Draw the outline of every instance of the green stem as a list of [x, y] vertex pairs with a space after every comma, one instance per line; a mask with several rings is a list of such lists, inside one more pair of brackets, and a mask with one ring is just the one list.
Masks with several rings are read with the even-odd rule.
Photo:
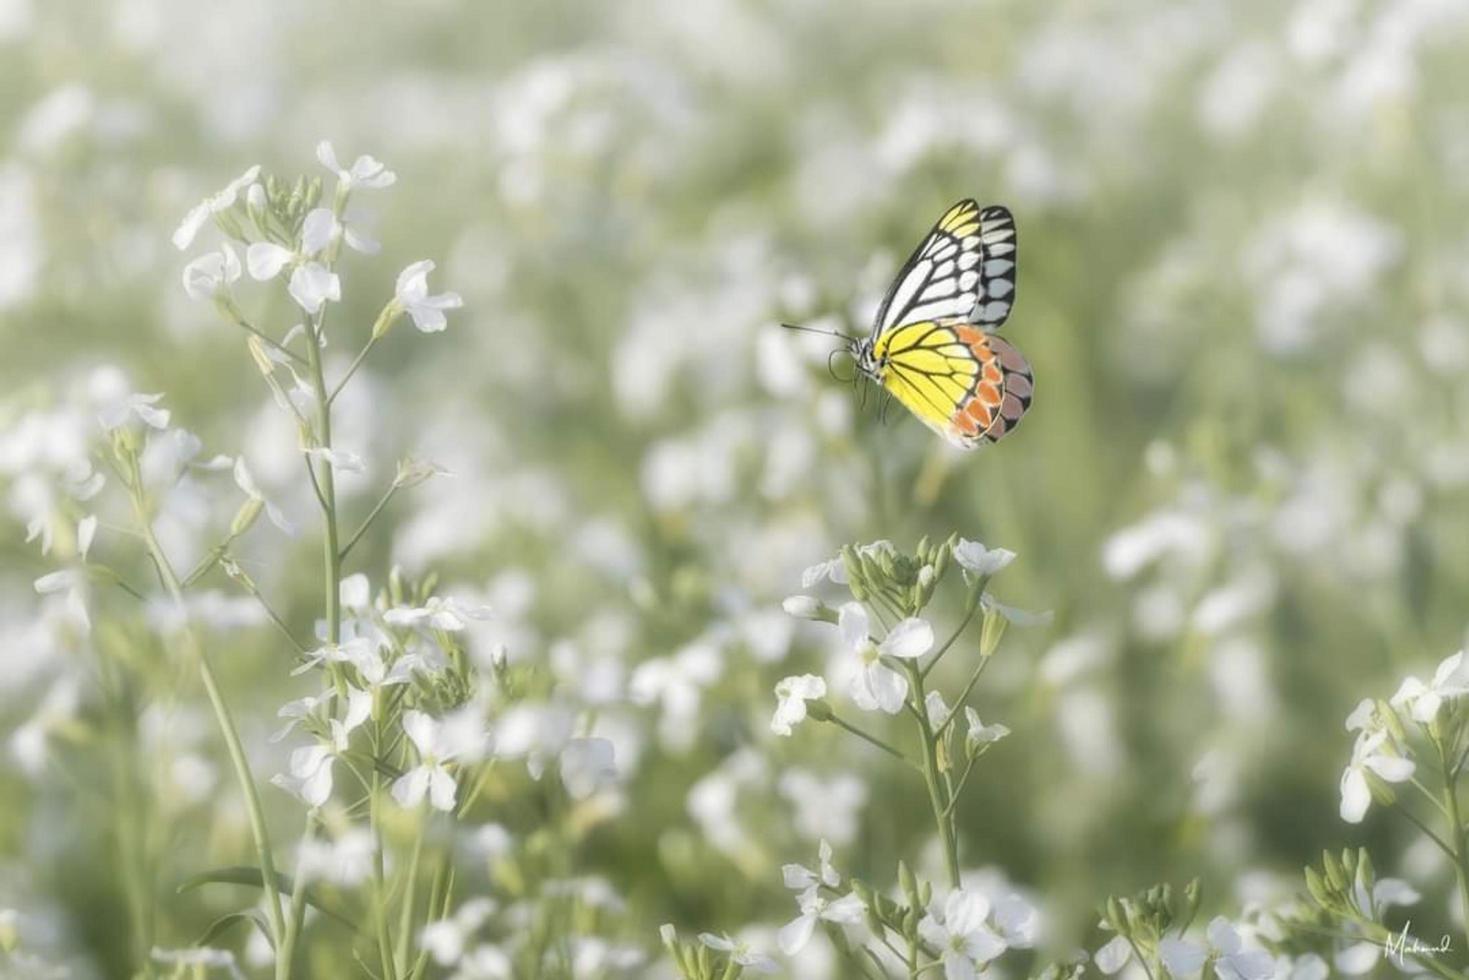
[[399, 488], [396, 483], [387, 490], [339, 552], [340, 559], [345, 559], [352, 549], [396, 493]]
[[1461, 817], [1457, 791], [1457, 782], [1453, 774], [1446, 750], [1441, 740], [1435, 737], [1434, 742], [1437, 749], [1445, 782], [1444, 802], [1450, 825], [1449, 841], [1453, 850], [1462, 909], [1464, 935], [1469, 943], [1469, 855], [1466, 851], [1465, 827]]
[[904, 661], [912, 689], [912, 712], [918, 725], [923, 749], [923, 773], [943, 849], [950, 886], [956, 888], [960, 886], [960, 871], [957, 843], [948, 811], [949, 805], [941, 785], [937, 754], [937, 741], [926, 714], [923, 679], [915, 662]]
[[327, 398], [328, 407], [335, 400], [346, 385], [355, 374], [377, 341], [378, 337], [375, 333], [362, 348], [351, 363], [345, 374], [331, 391]]
[[[281, 943], [281, 957], [286, 960], [284, 968], [288, 976], [294, 965], [289, 961], [295, 954], [295, 949], [303, 927], [306, 902], [306, 875], [301, 863], [302, 858], [315, 834], [318, 824], [316, 810], [309, 810], [301, 844], [298, 854], [294, 888], [291, 897], [289, 915], [286, 921], [286, 931]], [[279, 976], [281, 968], [279, 962], [276, 969]]]
[[147, 550], [171, 598], [185, 616], [183, 635], [192, 658], [198, 665], [203, 685], [225, 742], [239, 785], [244, 796], [258, 863], [262, 873], [268, 916], [274, 939], [279, 943], [285, 934], [275, 869], [268, 829], [259, 795], [244, 748], [208, 657], [187, 618], [182, 587], [179, 578], [157, 539], [144, 501], [141, 476], [136, 456], [130, 458], [131, 493], [134, 509]]
[[959, 625], [945, 642], [939, 648], [926, 666], [922, 668], [921, 674], [925, 679], [967, 628], [981, 605], [981, 599], [989, 576], [985, 576], [979, 579], [973, 586], [965, 614]]
[[829, 718], [830, 722], [871, 744], [904, 763], [916, 769], [921, 770], [920, 766], [910, 760], [899, 750], [889, 744], [845, 721], [833, 713]]
[[407, 872], [404, 897], [401, 902], [396, 954], [399, 974], [406, 974], [409, 970], [408, 960], [411, 949], [410, 938], [413, 934], [413, 914], [415, 910], [417, 883], [421, 856], [428, 820], [427, 813], [421, 813]]
[[372, 776], [370, 792], [370, 822], [373, 829], [374, 845], [374, 854], [372, 870], [375, 894], [374, 898], [377, 940], [382, 980], [398, 980], [392, 939], [388, 918], [388, 891], [386, 882], [380, 814], [381, 796], [381, 778], [375, 771]]
[[949, 714], [936, 733], [938, 737], [943, 737], [952, 725], [956, 722], [967, 699], [974, 689], [991, 658], [987, 657], [980, 661], [961, 691], [956, 701], [952, 706]]

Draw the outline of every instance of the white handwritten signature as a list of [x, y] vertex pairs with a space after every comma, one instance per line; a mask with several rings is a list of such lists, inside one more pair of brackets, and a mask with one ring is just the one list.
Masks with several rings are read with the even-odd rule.
[[1405, 956], [1410, 955], [1418, 956], [1443, 954], [1451, 951], [1452, 945], [1450, 935], [1444, 934], [1436, 945], [1430, 945], [1410, 934], [1411, 920], [1404, 923], [1401, 933], [1397, 935], [1389, 935], [1384, 947], [1389, 958], [1395, 960], [1399, 967], [1403, 966]]

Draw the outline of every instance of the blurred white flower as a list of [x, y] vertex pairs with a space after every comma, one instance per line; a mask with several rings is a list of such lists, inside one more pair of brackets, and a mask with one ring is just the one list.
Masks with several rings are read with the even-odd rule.
[[613, 743], [604, 737], [572, 738], [561, 751], [560, 766], [562, 782], [571, 797], [579, 800], [588, 798], [603, 789], [615, 785], [618, 775], [615, 759]]
[[857, 837], [860, 813], [868, 798], [868, 788], [862, 780], [848, 773], [839, 773], [827, 779], [800, 768], [791, 768], [781, 775], [778, 785], [780, 793], [795, 806], [794, 826], [801, 835], [808, 838], [834, 841], [840, 845], [850, 844]]
[[421, 947], [429, 953], [438, 965], [447, 967], [458, 964], [465, 954], [469, 941], [473, 935], [496, 910], [496, 904], [489, 898], [480, 897], [466, 901], [449, 917], [428, 923], [421, 932], [419, 938]]
[[988, 899], [981, 893], [954, 888], [946, 897], [942, 906], [935, 899], [918, 926], [919, 936], [929, 945], [940, 952], [946, 980], [975, 980], [983, 966], [1006, 950], [1005, 941], [986, 923], [991, 909]]
[[790, 616], [800, 619], [814, 620], [822, 618], [826, 605], [813, 597], [800, 594], [789, 596], [782, 601], [782, 609]]
[[87, 607], [89, 595], [88, 582], [86, 573], [79, 569], [62, 569], [42, 576], [34, 581], [35, 592], [42, 595], [63, 595], [65, 608], [69, 616], [84, 633], [89, 633], [91, 629], [91, 622]]
[[76, 537], [77, 541], [76, 545], [78, 556], [84, 563], [87, 559], [98, 525], [98, 517], [94, 514], [89, 514], [78, 522]]
[[371, 604], [371, 592], [369, 578], [364, 573], [355, 573], [342, 579], [339, 588], [339, 600], [342, 608], [355, 612], [365, 611]]
[[1388, 782], [1403, 782], [1412, 777], [1416, 767], [1413, 760], [1389, 753], [1389, 734], [1386, 730], [1360, 734], [1353, 748], [1352, 760], [1341, 776], [1340, 789], [1341, 794], [1340, 817], [1350, 823], [1359, 823], [1364, 818], [1372, 799], [1368, 776], [1369, 772]]
[[1266, 951], [1259, 949], [1245, 949], [1243, 939], [1232, 923], [1220, 915], [1211, 921], [1207, 930], [1207, 945], [1178, 937], [1166, 937], [1159, 942], [1159, 954], [1171, 974], [1176, 977], [1188, 976], [1198, 972], [1206, 961], [1212, 959], [1215, 976], [1220, 980], [1268, 980], [1274, 975], [1275, 965], [1273, 957]]
[[291, 275], [288, 291], [302, 310], [311, 315], [316, 315], [327, 301], [337, 302], [341, 300], [340, 278], [316, 260], [296, 266]]
[[1416, 677], [1407, 677], [1390, 700], [1390, 704], [1395, 708], [1408, 711], [1414, 720], [1422, 724], [1429, 724], [1435, 719], [1444, 700], [1461, 697], [1469, 693], [1469, 664], [1465, 664], [1465, 653], [1461, 650], [1442, 661], [1435, 672], [1430, 684], [1426, 685]]
[[982, 543], [961, 538], [953, 549], [953, 557], [965, 570], [977, 576], [992, 576], [1007, 567], [1016, 557], [1014, 552], [1004, 548], [987, 549]]
[[226, 950], [204, 947], [170, 950], [154, 946], [150, 955], [155, 962], [178, 966], [181, 973], [186, 967], [194, 967], [196, 971], [216, 968], [225, 969], [234, 980], [245, 980], [245, 975], [240, 969], [233, 953]]
[[425, 626], [430, 629], [457, 632], [467, 629], [470, 620], [485, 620], [493, 617], [493, 612], [488, 605], [465, 603], [453, 597], [430, 596], [423, 607], [395, 607], [384, 613], [384, 620], [391, 625], [406, 627]]
[[880, 709], [890, 714], [900, 712], [908, 691], [908, 681], [904, 676], [883, 663], [882, 657], [890, 657], [907, 660], [921, 657], [932, 647], [934, 638], [931, 626], [925, 620], [910, 617], [895, 624], [880, 644], [874, 644], [869, 635], [869, 618], [864, 606], [855, 602], [847, 602], [840, 608], [838, 625], [843, 641], [861, 660], [861, 670], [853, 684], [852, 695], [854, 702], [864, 710]]
[[709, 949], [728, 954], [730, 961], [739, 966], [756, 973], [771, 974], [778, 971], [778, 965], [770, 956], [751, 950], [746, 943], [737, 941], [726, 935], [716, 935], [709, 933], [700, 933], [698, 937], [700, 942]]
[[458, 963], [458, 969], [449, 980], [511, 980], [514, 974], [513, 964], [510, 956], [497, 947], [487, 944], [480, 944], [464, 956]]
[[771, 731], [777, 735], [790, 736], [794, 725], [805, 719], [807, 715], [806, 701], [823, 698], [826, 694], [825, 680], [816, 675], [806, 674], [785, 677], [774, 686], [778, 703], [770, 724]]
[[405, 731], [419, 753], [420, 764], [406, 773], [394, 782], [391, 789], [394, 799], [405, 808], [415, 807], [428, 795], [432, 806], [442, 811], [451, 811], [455, 804], [457, 788], [454, 778], [443, 763], [453, 757], [453, 747], [447, 744], [440, 723], [423, 712], [411, 710], [404, 713], [402, 724]]
[[367, 827], [348, 827], [333, 840], [317, 836], [306, 838], [301, 841], [297, 862], [298, 872], [308, 881], [324, 881], [342, 887], [350, 888], [362, 884], [370, 875], [376, 850], [375, 838]]
[[1098, 969], [1105, 975], [1111, 975], [1117, 973], [1131, 960], [1133, 953], [1132, 945], [1125, 936], [1117, 935], [1093, 953], [1093, 960]]
[[237, 486], [251, 499], [261, 503], [270, 521], [287, 536], [294, 537], [297, 529], [285, 516], [278, 506], [263, 495], [248, 468], [242, 455], [234, 461], [233, 474]]
[[802, 588], [811, 589], [825, 579], [837, 584], [842, 585], [847, 584], [847, 580], [843, 558], [839, 555], [806, 568], [802, 574]]
[[363, 473], [366, 468], [366, 463], [362, 456], [354, 452], [338, 448], [318, 447], [305, 448], [304, 452], [307, 456], [326, 463], [338, 472], [349, 473]]
[[427, 333], [443, 331], [448, 323], [444, 310], [461, 308], [464, 302], [458, 293], [449, 292], [433, 295], [428, 294], [427, 275], [437, 267], [432, 260], [422, 260], [407, 267], [399, 275], [395, 290], [396, 302], [409, 314], [417, 330]]
[[318, 160], [322, 165], [336, 174], [340, 190], [359, 188], [385, 188], [396, 182], [396, 174], [379, 161], [368, 155], [362, 155], [356, 158], [350, 168], [343, 168], [338, 161], [333, 145], [329, 141], [323, 140], [318, 143], [316, 152]]
[[841, 882], [841, 877], [832, 864], [832, 847], [827, 840], [823, 839], [819, 841], [818, 856], [818, 869], [814, 871], [799, 864], [790, 863], [783, 865], [782, 873], [784, 886], [790, 890], [801, 891], [820, 885], [824, 885], [830, 888], [837, 888]]
[[256, 164], [233, 180], [222, 189], [204, 200], [191, 209], [172, 236], [172, 243], [180, 250], [188, 249], [198, 233], [214, 214], [227, 210], [235, 204], [241, 190], [255, 183], [261, 168]]
[[223, 243], [218, 251], [207, 253], [189, 262], [184, 268], [182, 279], [185, 292], [191, 299], [198, 300], [211, 299], [239, 279], [242, 271], [238, 256], [228, 243]]
[[286, 719], [285, 725], [274, 733], [268, 740], [273, 743], [279, 742], [289, 735], [301, 721], [308, 717], [328, 699], [324, 696], [306, 696], [286, 703], [277, 711], [277, 717]]

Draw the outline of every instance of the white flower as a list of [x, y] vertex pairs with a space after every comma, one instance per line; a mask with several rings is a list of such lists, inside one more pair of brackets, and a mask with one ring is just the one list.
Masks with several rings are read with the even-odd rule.
[[1014, 552], [1001, 548], [987, 549], [982, 543], [961, 538], [953, 549], [953, 557], [966, 570], [978, 576], [992, 576], [1002, 570], [1012, 562], [1016, 556]]
[[1405, 679], [1389, 703], [1395, 708], [1407, 710], [1416, 722], [1428, 724], [1434, 720], [1444, 700], [1460, 697], [1469, 692], [1469, 664], [1464, 663], [1465, 653], [1461, 650], [1441, 662], [1429, 685], [1425, 685], [1416, 677], [1411, 676]]
[[428, 923], [421, 932], [419, 939], [421, 947], [429, 953], [439, 966], [452, 966], [459, 963], [464, 956], [469, 939], [496, 910], [496, 906], [492, 899], [482, 898], [468, 900], [460, 906], [451, 917]]
[[839, 585], [847, 583], [845, 568], [842, 556], [839, 554], [833, 558], [813, 565], [805, 569], [802, 574], [802, 588], [811, 589], [825, 579]]
[[1343, 820], [1352, 823], [1361, 823], [1371, 803], [1371, 792], [1367, 775], [1369, 771], [1387, 782], [1403, 782], [1410, 778], [1416, 769], [1412, 760], [1383, 751], [1388, 747], [1388, 731], [1376, 731], [1359, 735], [1353, 749], [1352, 759], [1341, 778], [1340, 787], [1341, 795], [1340, 814]]
[[324, 697], [308, 696], [291, 701], [282, 706], [277, 713], [277, 717], [286, 719], [286, 724], [271, 736], [269, 741], [273, 743], [281, 741], [290, 734], [301, 721], [308, 717], [322, 704], [328, 699]]
[[289, 776], [280, 773], [272, 779], [273, 783], [296, 795], [313, 808], [319, 808], [329, 800], [333, 787], [333, 770], [335, 759], [347, 750], [351, 731], [360, 725], [370, 714], [370, 697], [354, 691], [355, 696], [349, 700], [349, 708], [345, 720], [330, 719], [330, 738], [293, 750], [289, 762]]
[[172, 236], [172, 243], [180, 250], [187, 249], [204, 225], [213, 215], [226, 210], [234, 205], [241, 189], [254, 184], [260, 170], [259, 164], [246, 170], [242, 175], [229, 183], [223, 189], [207, 198], [191, 209]]
[[447, 745], [439, 722], [421, 711], [409, 710], [403, 716], [403, 728], [419, 752], [420, 764], [395, 781], [391, 789], [393, 796], [402, 807], [409, 808], [417, 806], [427, 794], [433, 807], [446, 812], [454, 808], [457, 791], [455, 780], [443, 763], [453, 755], [452, 747]]
[[293, 270], [288, 287], [289, 294], [305, 312], [311, 315], [316, 315], [327, 301], [341, 301], [340, 278], [319, 262], [311, 261], [298, 266]]
[[728, 954], [730, 960], [735, 964], [757, 973], [768, 974], [777, 972], [778, 966], [774, 960], [768, 956], [751, 950], [747, 944], [737, 941], [726, 935], [716, 935], [709, 933], [700, 933], [698, 937], [700, 942], [710, 949]]
[[782, 605], [783, 610], [789, 615], [799, 619], [815, 620], [821, 618], [825, 605], [813, 597], [799, 594], [790, 596], [783, 600]]
[[128, 424], [134, 417], [154, 429], [165, 429], [171, 417], [169, 411], [155, 406], [163, 398], [162, 394], [142, 394], [134, 393], [111, 402], [99, 411], [99, 420], [104, 429], [111, 431]]
[[373, 214], [365, 209], [348, 206], [339, 220], [331, 208], [316, 208], [306, 216], [302, 230], [302, 250], [305, 255], [314, 255], [340, 237], [351, 248], [364, 254], [376, 254], [380, 249], [380, 245], [371, 235], [369, 229], [374, 219]]
[[196, 300], [210, 299], [239, 279], [242, 271], [238, 256], [229, 244], [225, 242], [218, 251], [207, 253], [188, 263], [183, 270], [182, 278], [184, 290], [189, 297]]
[[826, 683], [821, 677], [809, 674], [784, 677], [774, 688], [778, 703], [770, 724], [771, 731], [777, 735], [790, 736], [794, 725], [805, 719], [807, 715], [806, 701], [823, 698], [826, 694]]
[[1199, 970], [1206, 960], [1212, 959], [1215, 976], [1220, 980], [1268, 980], [1274, 975], [1275, 965], [1273, 957], [1262, 949], [1246, 950], [1241, 937], [1233, 925], [1220, 915], [1212, 920], [1207, 928], [1208, 946], [1177, 937], [1165, 937], [1159, 944], [1159, 953], [1170, 973], [1176, 977], [1191, 975]]
[[338, 472], [351, 473], [360, 473], [365, 471], [366, 467], [365, 461], [359, 454], [338, 448], [312, 447], [304, 450], [305, 454], [312, 458], [326, 463]]
[[90, 514], [78, 521], [77, 534], [77, 552], [80, 559], [86, 562], [98, 525], [98, 517], [94, 514]]
[[800, 915], [780, 929], [777, 939], [780, 948], [787, 956], [794, 956], [808, 943], [818, 919], [839, 924], [861, 922], [864, 916], [864, 905], [857, 895], [849, 894], [833, 900], [827, 898], [820, 893], [820, 886], [812, 885], [798, 896]]
[[968, 727], [966, 738], [966, 744], [976, 747], [996, 742], [1010, 734], [1008, 727], [1002, 724], [985, 725], [972, 707], [966, 706], [965, 715]]
[[994, 909], [993, 920], [996, 928], [1009, 948], [1030, 948], [1034, 946], [1039, 928], [1039, 916], [1034, 906], [1020, 895], [1012, 893], [1000, 900]]
[[466, 630], [470, 619], [484, 620], [494, 615], [489, 606], [466, 604], [452, 597], [430, 596], [423, 607], [394, 607], [384, 614], [385, 622], [395, 626], [412, 627], [424, 625], [431, 629], [455, 632]]
[[317, 158], [321, 164], [336, 174], [342, 188], [384, 188], [393, 184], [396, 179], [396, 174], [388, 169], [379, 161], [368, 155], [362, 155], [356, 158], [350, 169], [342, 167], [339, 163], [333, 147], [329, 141], [323, 140], [317, 146]]
[[376, 852], [375, 836], [366, 827], [350, 827], [334, 839], [319, 836], [304, 838], [299, 845], [297, 864], [299, 872], [306, 881], [324, 881], [346, 888], [355, 887], [365, 881], [371, 873]]
[[398, 277], [395, 292], [396, 302], [408, 313], [417, 329], [425, 333], [443, 331], [448, 323], [443, 310], [462, 308], [462, 298], [456, 292], [448, 292], [436, 295], [428, 295], [427, 276], [435, 267], [435, 263], [429, 260], [423, 260], [406, 267]]
[[986, 922], [990, 909], [988, 899], [980, 893], [957, 888], [949, 893], [941, 910], [935, 901], [918, 925], [919, 936], [929, 945], [940, 951], [946, 980], [974, 980], [978, 975], [978, 969], [1005, 951], [1006, 943]]
[[783, 866], [783, 883], [786, 888], [797, 891], [803, 891], [816, 885], [823, 884], [831, 888], [835, 888], [840, 885], [841, 878], [831, 862], [832, 849], [827, 840], [823, 839], [819, 842], [819, 863], [818, 870], [814, 871], [798, 864], [791, 863]]
[[371, 603], [371, 591], [368, 577], [362, 573], [356, 573], [342, 579], [339, 588], [339, 600], [342, 607], [346, 609], [359, 612], [367, 609]]
[[604, 737], [572, 738], [561, 751], [560, 768], [563, 784], [571, 798], [580, 800], [588, 798], [600, 790], [616, 783], [617, 775], [613, 743]]
[[246, 496], [261, 503], [269, 520], [287, 536], [295, 537], [296, 529], [279, 508], [262, 494], [245, 464], [244, 456], [236, 457], [233, 468], [233, 474], [236, 484]]
[[931, 626], [920, 618], [907, 618], [896, 624], [880, 644], [873, 644], [869, 637], [869, 619], [865, 608], [856, 602], [847, 602], [840, 608], [838, 625], [843, 641], [861, 658], [862, 668], [853, 685], [852, 695], [855, 703], [864, 710], [880, 709], [890, 714], [900, 712], [908, 691], [908, 683], [905, 677], [882, 662], [883, 656], [901, 659], [915, 659], [925, 654], [931, 647], [934, 639]]
[[925, 712], [931, 728], [937, 730], [945, 724], [950, 716], [951, 710], [945, 701], [941, 693], [937, 691], [929, 691], [925, 698]]
[[1133, 952], [1131, 944], [1125, 936], [1118, 935], [1097, 950], [1093, 955], [1093, 959], [1098, 969], [1105, 975], [1111, 975], [1116, 973], [1124, 967], [1130, 960]]
[[1054, 615], [1051, 610], [1032, 611], [1010, 606], [1000, 602], [987, 592], [981, 596], [981, 607], [987, 612], [992, 612], [1014, 625], [1023, 628], [1048, 625], [1053, 621]]
[[87, 607], [88, 592], [86, 574], [79, 569], [64, 569], [49, 573], [35, 580], [34, 587], [37, 593], [43, 595], [64, 594], [64, 605], [68, 615], [85, 634], [91, 631], [91, 623]]

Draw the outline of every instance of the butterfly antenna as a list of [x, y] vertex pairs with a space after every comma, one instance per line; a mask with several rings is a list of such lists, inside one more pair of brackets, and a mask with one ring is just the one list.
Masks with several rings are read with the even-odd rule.
[[858, 340], [858, 338], [836, 330], [831, 330], [786, 323], [781, 323], [780, 326], [786, 329], [840, 338], [850, 343]]

